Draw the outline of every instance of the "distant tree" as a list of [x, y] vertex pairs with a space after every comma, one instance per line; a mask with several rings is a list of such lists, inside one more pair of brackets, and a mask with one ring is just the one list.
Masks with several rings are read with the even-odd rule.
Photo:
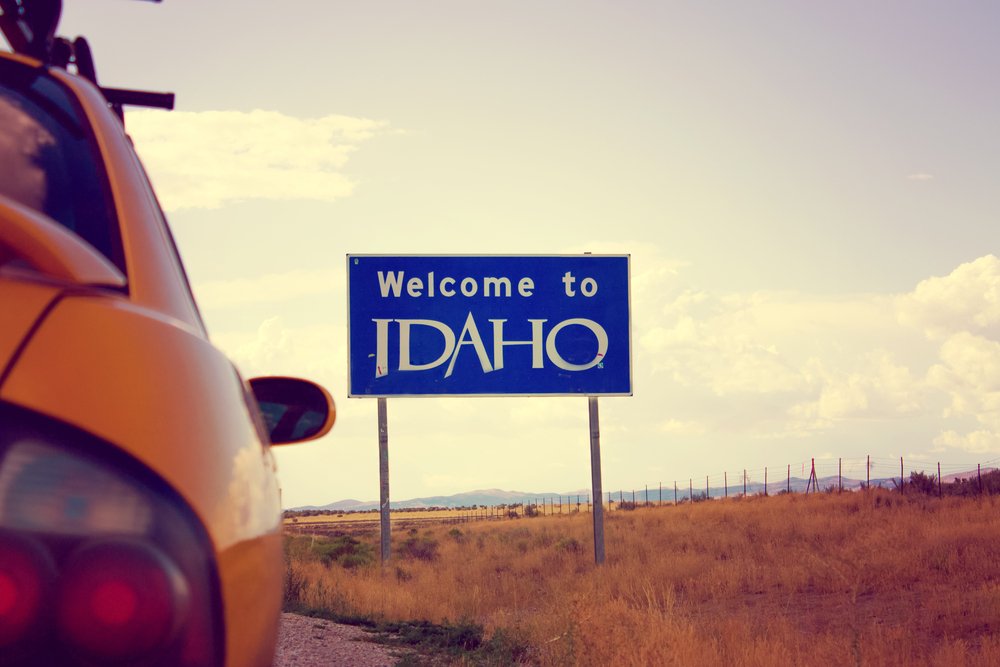
[[996, 470], [992, 470], [981, 474], [981, 484], [980, 481], [980, 476], [975, 474], [968, 477], [958, 479], [944, 486], [944, 491], [947, 495], [964, 496], [975, 496], [981, 494], [1000, 494], [1000, 471]]
[[922, 471], [912, 471], [906, 489], [907, 492], [929, 495], [936, 495], [938, 486], [936, 477], [927, 474]]

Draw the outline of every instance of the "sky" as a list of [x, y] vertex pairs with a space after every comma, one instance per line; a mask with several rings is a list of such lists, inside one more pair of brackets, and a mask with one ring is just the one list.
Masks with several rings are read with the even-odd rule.
[[[66, 0], [60, 35], [89, 37], [103, 85], [176, 92], [176, 111], [127, 111], [126, 123], [165, 208], [213, 340], [235, 360], [243, 375], [292, 374], [318, 381], [332, 391], [339, 415], [331, 434], [315, 442], [275, 448], [285, 507], [379, 497], [376, 400], [347, 397], [346, 254], [630, 254], [633, 396], [600, 398], [603, 486], [629, 490], [750, 472], [804, 470], [813, 457], [863, 478], [866, 455], [889, 469], [962, 469], [1000, 460], [1000, 136], [1000, 42], [995, 37], [1000, 5], [978, 2], [805, 2], [525, 0], [203, 1]], [[583, 397], [509, 398], [396, 398], [387, 400], [391, 496], [395, 500], [489, 488], [558, 494], [591, 487], [587, 401]]]

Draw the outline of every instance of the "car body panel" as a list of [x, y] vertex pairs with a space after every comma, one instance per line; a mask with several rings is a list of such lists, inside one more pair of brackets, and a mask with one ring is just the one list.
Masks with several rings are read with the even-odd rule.
[[[225, 621], [227, 632], [227, 665], [261, 665], [243, 653], [248, 647], [258, 651], [257, 642], [243, 642], [240, 638], [273, 636], [274, 611], [281, 591], [280, 496], [275, 477], [273, 456], [254, 428], [245, 386], [228, 360], [194, 330], [119, 298], [89, 294], [62, 297], [33, 335], [0, 388], [0, 400], [43, 414], [87, 431], [112, 444], [119, 444], [178, 492], [202, 522], [216, 549]], [[219, 486], [219, 479], [229, 479], [228, 487]]]
[[0, 274], [0, 303], [3, 309], [3, 324], [0, 328], [0, 380], [5, 370], [11, 362], [26, 336], [49, 305], [62, 290], [49, 285], [17, 280], [5, 279]]
[[244, 451], [270, 463], [271, 455], [254, 429], [243, 385], [231, 363], [204, 339], [148, 311], [142, 311], [126, 301], [88, 295], [63, 297], [31, 338], [0, 389], [0, 399], [45, 414], [82, 429], [112, 443], [128, 443], [129, 453], [168, 481], [213, 528], [209, 531], [218, 545], [223, 547], [256, 533], [275, 528], [280, 522], [276, 487], [269, 507], [259, 503], [257, 512], [247, 513], [258, 497], [230, 499], [231, 493], [244, 494], [240, 488], [217, 488], [213, 481], [237, 473], [248, 484], [272, 474], [256, 473], [246, 464]]

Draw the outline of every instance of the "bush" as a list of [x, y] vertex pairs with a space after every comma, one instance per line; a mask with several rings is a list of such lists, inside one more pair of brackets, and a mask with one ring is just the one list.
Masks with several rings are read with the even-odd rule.
[[966, 478], [957, 480], [944, 486], [944, 492], [948, 495], [952, 495], [965, 497], [983, 494], [1000, 494], [1000, 470], [991, 470], [981, 475], [982, 483], [980, 488], [979, 475], [972, 475]]
[[936, 495], [938, 491], [938, 484], [935, 476], [928, 475], [922, 471], [918, 472], [914, 471], [911, 474], [905, 489], [908, 492], [929, 495]]
[[583, 551], [583, 546], [581, 542], [575, 538], [569, 537], [563, 537], [558, 540], [555, 545], [556, 549], [570, 553], [579, 553]]
[[401, 555], [408, 558], [429, 561], [437, 560], [438, 554], [438, 544], [433, 538], [426, 536], [421, 537], [411, 537], [406, 539], [402, 544], [400, 548]]
[[375, 562], [374, 546], [362, 542], [348, 535], [341, 535], [328, 540], [321, 540], [314, 543], [311, 549], [312, 553], [328, 566], [336, 564], [348, 569], [370, 565]]

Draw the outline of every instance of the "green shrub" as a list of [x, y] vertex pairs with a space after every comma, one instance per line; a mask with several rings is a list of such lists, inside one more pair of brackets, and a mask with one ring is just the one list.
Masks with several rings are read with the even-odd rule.
[[312, 553], [321, 561], [328, 566], [336, 564], [349, 569], [370, 565], [375, 562], [375, 551], [373, 546], [362, 542], [348, 535], [341, 535], [329, 539], [317, 540], [311, 547]]

